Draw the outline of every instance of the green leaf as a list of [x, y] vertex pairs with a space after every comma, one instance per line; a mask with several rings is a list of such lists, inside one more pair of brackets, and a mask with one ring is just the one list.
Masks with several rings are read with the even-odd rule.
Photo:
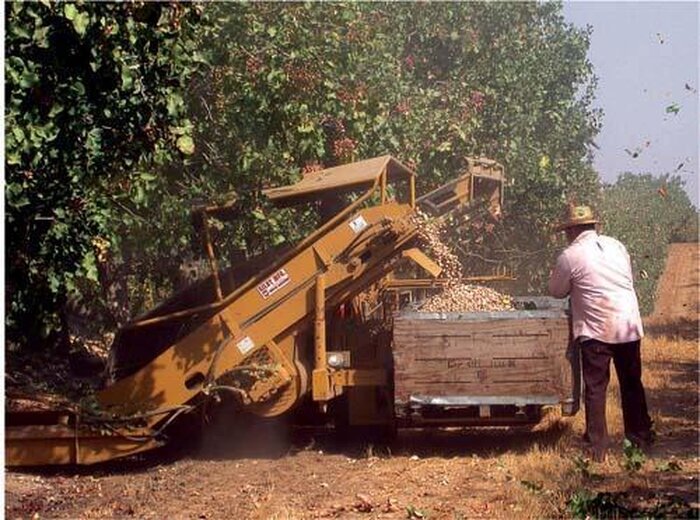
[[73, 3], [65, 3], [63, 11], [64, 17], [71, 21], [73, 21], [76, 17], [78, 13], [78, 11], [75, 4]]
[[178, 138], [176, 142], [176, 146], [180, 152], [186, 155], [190, 155], [194, 153], [195, 147], [193, 139], [190, 136], [184, 135]]
[[301, 124], [297, 127], [298, 132], [305, 134], [311, 133], [313, 132], [315, 127], [313, 122], [312, 121], [308, 121]]
[[144, 202], [145, 198], [145, 191], [142, 185], [138, 184], [136, 186], [132, 196], [133, 201], [137, 204], [140, 204]]
[[175, 136], [187, 135], [191, 132], [192, 128], [193, 127], [189, 124], [184, 125], [186, 126], [174, 126], [169, 129], [171, 134]]
[[96, 264], [96, 260], [94, 255], [91, 251], [83, 257], [82, 266], [84, 273], [85, 277], [89, 280], [94, 281], [98, 281], [98, 272]]
[[100, 151], [102, 144], [102, 130], [98, 128], [94, 128], [88, 132], [86, 143], [86, 147], [92, 154], [96, 154]]
[[667, 113], [671, 113], [675, 115], [680, 111], [680, 106], [676, 103], [675, 102], [670, 105], [666, 107], [665, 112]]
[[133, 86], [134, 80], [132, 72], [128, 66], [122, 63], [120, 77], [121, 77], [122, 87], [126, 89], [130, 89]]
[[437, 148], [438, 151], [443, 152], [451, 151], [452, 149], [452, 143], [449, 141], [444, 141], [444, 142], [440, 144]]
[[12, 133], [18, 143], [22, 143], [25, 139], [25, 137], [24, 133], [21, 128], [17, 127], [13, 127], [15, 128], [12, 128]]
[[48, 276], [48, 280], [50, 291], [57, 294], [61, 284], [59, 278], [53, 273]]
[[49, 118], [53, 118], [64, 110], [64, 108], [62, 105], [55, 103], [49, 112], [48, 116]]
[[71, 84], [70, 89], [79, 96], [84, 96], [86, 92], [85, 87], [81, 81], [75, 81]]
[[175, 116], [179, 115], [184, 107], [184, 103], [183, 99], [180, 95], [175, 93], [171, 93], [167, 99], [167, 111], [170, 116]]
[[15, 36], [22, 39], [27, 39], [27, 40], [31, 39], [31, 35], [30, 34], [25, 28], [20, 25], [16, 24], [13, 24], [10, 32]]
[[8, 165], [18, 165], [21, 163], [21, 159], [19, 154], [15, 152], [16, 153], [7, 153], [5, 158]]
[[38, 26], [40, 27], [35, 28], [32, 38], [36, 45], [41, 48], [48, 48], [49, 44], [48, 37], [49, 27], [44, 27]]
[[19, 83], [20, 87], [25, 89], [30, 88], [39, 83], [39, 76], [34, 72], [30, 70], [25, 69], [21, 75]]
[[646, 460], [645, 454], [636, 446], [632, 442], [625, 438], [623, 442], [623, 459], [622, 466], [629, 472], [635, 472], [640, 470]]

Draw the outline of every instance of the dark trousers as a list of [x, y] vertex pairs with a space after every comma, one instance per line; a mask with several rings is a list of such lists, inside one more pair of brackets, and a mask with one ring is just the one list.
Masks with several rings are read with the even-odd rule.
[[599, 450], [605, 450], [609, 442], [606, 423], [606, 392], [610, 376], [610, 360], [612, 357], [619, 382], [625, 431], [625, 436], [636, 444], [645, 444], [651, 441], [651, 420], [648, 414], [644, 388], [641, 379], [640, 341], [618, 344], [610, 344], [594, 340], [588, 340], [581, 343], [583, 377], [585, 386], [584, 395], [586, 414], [586, 434], [593, 448]]

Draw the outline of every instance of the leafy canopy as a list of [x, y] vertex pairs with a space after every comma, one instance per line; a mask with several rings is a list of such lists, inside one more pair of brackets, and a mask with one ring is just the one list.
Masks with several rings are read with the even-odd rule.
[[15, 2], [7, 4], [6, 15], [6, 223], [8, 256], [7, 277], [7, 313], [8, 337], [18, 340], [46, 336], [60, 327], [58, 310], [80, 280], [97, 281], [99, 259], [104, 257], [108, 248], [118, 239], [114, 234], [115, 200], [127, 192], [133, 201], [144, 195], [140, 185], [150, 178], [138, 173], [139, 166], [166, 161], [177, 148], [183, 154], [191, 153], [191, 127], [183, 97], [185, 86], [201, 60], [195, 48], [194, 31], [202, 9], [194, 4], [164, 3], [57, 3], [45, 2]]

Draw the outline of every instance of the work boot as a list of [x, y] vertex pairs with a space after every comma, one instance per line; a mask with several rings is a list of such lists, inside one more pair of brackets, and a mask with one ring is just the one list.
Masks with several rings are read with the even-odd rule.
[[649, 430], [649, 431], [643, 434], [638, 434], [626, 435], [626, 438], [636, 447], [644, 451], [648, 450], [652, 447], [656, 440], [656, 434], [653, 430]]

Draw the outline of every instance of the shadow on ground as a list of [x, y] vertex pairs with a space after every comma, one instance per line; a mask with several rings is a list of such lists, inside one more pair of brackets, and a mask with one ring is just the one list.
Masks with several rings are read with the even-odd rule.
[[192, 456], [199, 459], [261, 458], [274, 459], [305, 450], [314, 450], [356, 458], [366, 456], [369, 449], [376, 455], [416, 455], [420, 457], [495, 456], [506, 453], [523, 453], [537, 445], [554, 447], [571, 428], [566, 420], [543, 421], [539, 427], [483, 428], [435, 428], [399, 430], [395, 437], [389, 438], [372, 434], [384, 432], [358, 431], [356, 435], [347, 432], [340, 434], [329, 426], [303, 427], [293, 426], [281, 420], [261, 420], [238, 422], [234, 416], [218, 418], [217, 422], [206, 428]]
[[661, 337], [663, 336], [671, 338], [676, 338], [694, 341], [700, 339], [700, 320], [696, 317], [692, 319], [685, 317], [678, 317], [674, 318], [652, 318], [645, 320], [644, 327], [646, 333], [650, 335]]

